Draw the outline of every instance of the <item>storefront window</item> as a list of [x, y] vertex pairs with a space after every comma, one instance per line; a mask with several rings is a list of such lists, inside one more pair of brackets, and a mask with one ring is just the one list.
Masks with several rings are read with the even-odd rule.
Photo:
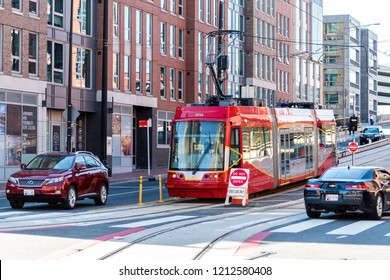
[[6, 126], [6, 166], [17, 166], [21, 164], [21, 151], [22, 153], [21, 144], [21, 106], [15, 105], [8, 105], [7, 108], [6, 117], [7, 121]]

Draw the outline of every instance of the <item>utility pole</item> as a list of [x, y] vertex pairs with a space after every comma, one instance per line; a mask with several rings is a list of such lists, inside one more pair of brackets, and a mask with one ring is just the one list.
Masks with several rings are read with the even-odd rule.
[[[218, 48], [214, 54], [210, 53], [206, 55], [206, 66], [208, 67], [215, 86], [216, 95], [209, 99], [213, 102], [216, 100], [225, 100], [229, 98], [223, 93], [224, 72], [228, 69], [228, 56], [224, 54], [230, 45], [234, 44], [235, 39], [242, 35], [242, 32], [238, 30], [227, 30], [223, 29], [224, 19], [223, 20], [224, 10], [224, 4], [221, 0], [219, 3], [219, 23], [218, 30], [216, 31], [209, 32], [206, 36], [214, 38], [218, 38], [217, 39]], [[211, 51], [212, 47], [210, 44], [209, 48]], [[230, 38], [226, 39], [227, 35]], [[211, 44], [212, 40], [208, 43]]]
[[102, 64], [102, 90], [101, 123], [100, 148], [100, 158], [103, 164], [107, 166], [107, 69], [108, 47], [108, 0], [104, 0], [103, 17], [103, 41]]
[[71, 0], [70, 3], [70, 27], [68, 39], [69, 39], [69, 49], [68, 54], [69, 58], [68, 63], [68, 78], [67, 99], [67, 129], [66, 148], [67, 152], [71, 152], [72, 148], [72, 73], [72, 60], [73, 38], [73, 0]]

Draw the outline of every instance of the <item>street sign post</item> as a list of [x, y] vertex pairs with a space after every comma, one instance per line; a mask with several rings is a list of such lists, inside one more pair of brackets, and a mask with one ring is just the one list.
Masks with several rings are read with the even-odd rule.
[[235, 199], [242, 199], [242, 203], [243, 207], [246, 203], [248, 199], [248, 195], [247, 191], [249, 178], [249, 169], [233, 168], [232, 168], [230, 172], [228, 189], [225, 204], [228, 204], [229, 198], [230, 197], [232, 197], [232, 201]]
[[348, 146], [348, 148], [350, 152], [355, 153], [358, 151], [358, 144], [355, 142], [350, 142]]
[[353, 138], [353, 142], [350, 142], [348, 146], [349, 151], [352, 153], [352, 167], [354, 164], [354, 155], [358, 150], [358, 144], [354, 141], [355, 139]]

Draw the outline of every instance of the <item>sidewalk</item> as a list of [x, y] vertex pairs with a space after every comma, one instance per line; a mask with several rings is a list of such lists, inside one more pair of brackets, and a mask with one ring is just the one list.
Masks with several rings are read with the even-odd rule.
[[167, 167], [160, 167], [151, 169], [153, 168], [150, 169], [150, 173], [149, 175], [148, 169], [140, 169], [134, 170], [131, 172], [115, 174], [112, 174], [112, 177], [110, 177], [110, 183], [125, 181], [139, 181], [141, 175], [143, 180], [158, 180], [160, 175], [161, 175], [162, 178], [166, 178], [167, 174]]
[[[158, 181], [159, 180], [159, 176], [160, 174], [162, 178], [166, 178], [167, 174], [167, 167], [160, 167], [158, 168], [153, 168], [150, 169], [150, 173], [149, 175], [148, 169], [140, 169], [134, 170], [131, 172], [122, 173], [116, 174], [112, 174], [112, 177], [110, 177], [110, 183], [127, 182], [137, 182], [141, 179], [140, 178], [141, 175], [143, 180], [154, 180]], [[5, 188], [6, 180], [0, 180], [0, 191], [5, 190]]]

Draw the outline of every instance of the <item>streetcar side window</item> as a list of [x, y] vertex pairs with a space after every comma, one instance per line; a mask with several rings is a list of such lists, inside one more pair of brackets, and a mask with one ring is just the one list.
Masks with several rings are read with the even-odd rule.
[[231, 132], [230, 143], [230, 144], [231, 150], [230, 148], [229, 163], [230, 167], [240, 167], [240, 145], [239, 128], [233, 128]]

